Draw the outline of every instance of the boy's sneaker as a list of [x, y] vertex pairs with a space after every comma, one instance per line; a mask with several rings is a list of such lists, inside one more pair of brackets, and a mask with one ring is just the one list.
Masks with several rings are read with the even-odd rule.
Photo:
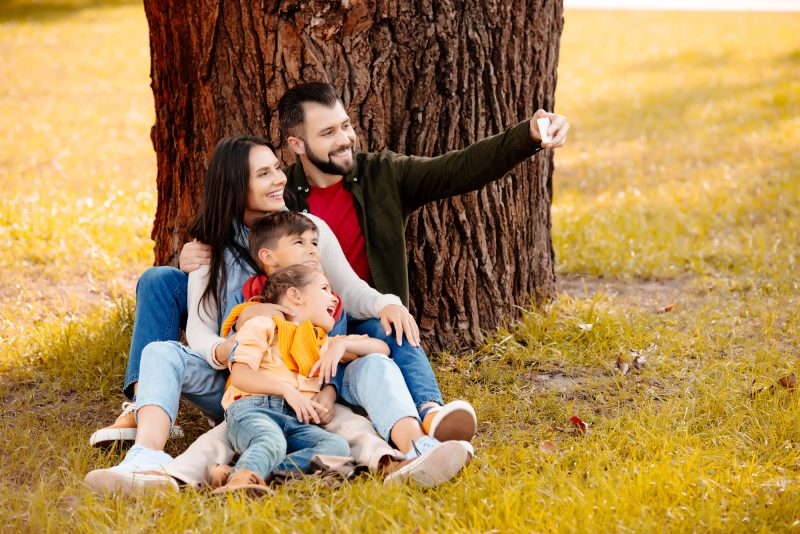
[[471, 441], [477, 432], [477, 419], [473, 407], [465, 401], [457, 400], [448, 403], [444, 406], [431, 408], [425, 415], [422, 424], [423, 431], [430, 436], [440, 441]]
[[[118, 441], [135, 441], [137, 430], [137, 424], [135, 418], [136, 403], [132, 402], [123, 402], [122, 407], [122, 412], [113, 424], [107, 427], [95, 431], [90, 438], [90, 445], [94, 447], [106, 447]], [[176, 425], [170, 430], [170, 438], [183, 437], [183, 432], [180, 426]]]
[[175, 479], [163, 472], [164, 466], [172, 461], [172, 457], [164, 452], [145, 448], [135, 444], [128, 452], [120, 464], [111, 468], [93, 470], [86, 475], [85, 481], [90, 488], [97, 492], [129, 494], [140, 490], [157, 488], [173, 490], [178, 490], [178, 485]]
[[427, 436], [415, 442], [413, 451], [417, 456], [403, 461], [383, 471], [390, 472], [384, 479], [384, 485], [393, 485], [409, 481], [424, 487], [433, 487], [452, 479], [470, 462], [473, 456], [473, 450], [470, 443], [462, 441], [454, 441], [440, 442]]

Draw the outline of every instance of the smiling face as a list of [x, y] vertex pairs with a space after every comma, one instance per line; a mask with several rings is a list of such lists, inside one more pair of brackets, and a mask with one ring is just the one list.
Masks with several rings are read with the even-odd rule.
[[338, 176], [345, 175], [353, 171], [356, 166], [354, 154], [357, 138], [349, 117], [342, 103], [338, 100], [333, 107], [311, 102], [304, 103], [303, 138], [290, 137], [289, 142], [296, 153], [307, 158], [308, 162], [324, 173]]
[[283, 303], [292, 307], [295, 312], [294, 320], [299, 323], [308, 320], [315, 326], [322, 328], [327, 332], [331, 330], [335, 323], [334, 314], [339, 301], [332, 291], [329, 283], [322, 271], [313, 274], [309, 282], [301, 288], [290, 288]]
[[270, 248], [263, 248], [259, 250], [258, 254], [262, 264], [268, 274], [292, 265], [301, 264], [320, 270], [320, 261], [317, 232], [313, 229], [308, 229], [300, 235], [287, 235], [278, 239], [275, 245]]
[[287, 179], [280, 167], [280, 162], [270, 148], [260, 145], [256, 145], [251, 148], [249, 155], [249, 176], [247, 198], [247, 204], [244, 214], [244, 224], [249, 227], [255, 219], [271, 212], [282, 210], [285, 206], [283, 192]]

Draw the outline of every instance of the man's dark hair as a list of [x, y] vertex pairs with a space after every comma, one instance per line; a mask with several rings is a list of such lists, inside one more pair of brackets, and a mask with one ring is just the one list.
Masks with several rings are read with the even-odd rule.
[[268, 302], [277, 304], [291, 287], [301, 289], [312, 283], [314, 275], [319, 274], [321, 271], [305, 265], [297, 264], [280, 270], [269, 276], [262, 290], [262, 297]]
[[318, 231], [316, 225], [307, 217], [299, 213], [290, 211], [277, 211], [256, 219], [251, 226], [248, 239], [248, 243], [251, 255], [259, 265], [258, 251], [264, 248], [274, 249], [279, 239], [288, 236], [299, 236], [308, 230]]
[[303, 107], [303, 103], [317, 103], [331, 108], [341, 101], [332, 85], [325, 83], [313, 82], [299, 85], [288, 90], [281, 98], [278, 105], [278, 111], [282, 138], [285, 140], [288, 136], [301, 136], [300, 129], [303, 125], [305, 115]]

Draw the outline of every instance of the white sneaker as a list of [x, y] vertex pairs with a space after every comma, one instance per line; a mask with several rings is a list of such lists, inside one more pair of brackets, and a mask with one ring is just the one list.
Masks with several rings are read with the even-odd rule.
[[[113, 424], [98, 430], [93, 433], [90, 438], [90, 445], [94, 447], [103, 447], [108, 446], [117, 441], [127, 441], [131, 442], [135, 441], [137, 430], [137, 423], [135, 419], [135, 414], [136, 404], [133, 402], [123, 402], [122, 407], [122, 412], [117, 418]], [[180, 426], [176, 425], [170, 430], [170, 438], [182, 438], [184, 434]]]
[[85, 477], [85, 481], [90, 488], [98, 492], [105, 492], [127, 494], [140, 490], [150, 488], [158, 488], [174, 490], [179, 489], [176, 481], [164, 472], [165, 465], [172, 461], [172, 457], [163, 451], [157, 451], [134, 445], [128, 452], [122, 462], [116, 466], [106, 469], [99, 469], [89, 472]]
[[[473, 456], [472, 447], [468, 442], [456, 441], [439, 442], [429, 437], [424, 447], [417, 447], [423, 444], [423, 440], [418, 440], [415, 444], [415, 448], [419, 452], [419, 456], [401, 462], [396, 469], [384, 479], [384, 485], [393, 485], [409, 481], [424, 487], [433, 487], [452, 479], [470, 462]], [[424, 452], [419, 450], [425, 448]]]
[[471, 441], [477, 432], [477, 419], [474, 409], [468, 402], [461, 400], [455, 400], [441, 407], [432, 408], [426, 414], [421, 426], [426, 434], [440, 441], [454, 440], [459, 441]]

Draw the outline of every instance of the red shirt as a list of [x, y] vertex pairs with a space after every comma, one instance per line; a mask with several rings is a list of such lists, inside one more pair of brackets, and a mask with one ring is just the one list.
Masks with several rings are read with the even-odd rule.
[[356, 210], [352, 193], [343, 187], [343, 180], [327, 188], [311, 187], [307, 202], [311, 213], [319, 217], [327, 223], [337, 238], [346, 257], [356, 274], [372, 286], [371, 272], [368, 261], [364, 236], [358, 221]]

